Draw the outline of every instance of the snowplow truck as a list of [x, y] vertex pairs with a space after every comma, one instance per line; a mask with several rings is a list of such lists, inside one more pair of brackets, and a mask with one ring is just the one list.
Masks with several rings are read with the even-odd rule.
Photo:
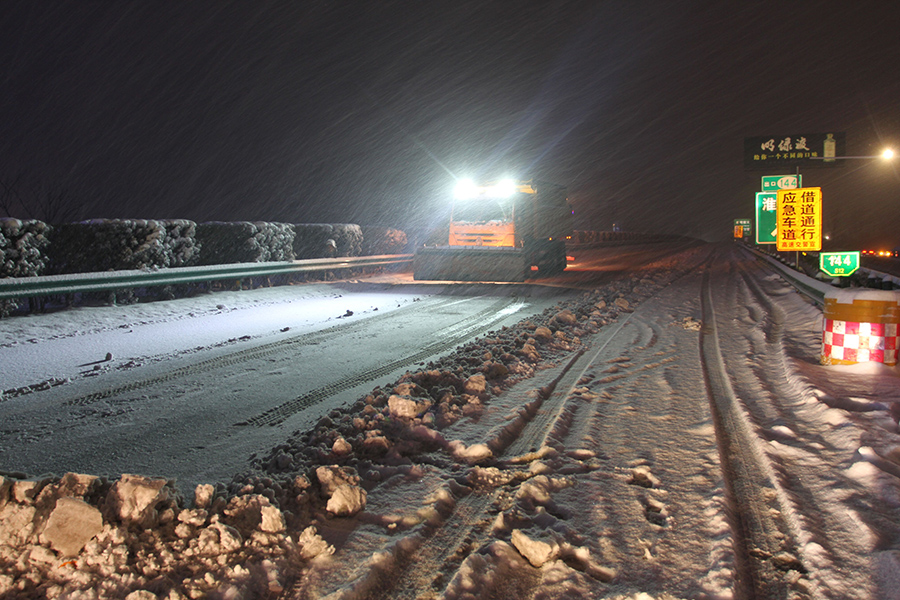
[[457, 185], [451, 212], [448, 245], [418, 247], [414, 257], [414, 280], [431, 280], [505, 282], [522, 282], [528, 277], [558, 274], [566, 268], [566, 240], [571, 239], [572, 229], [571, 211], [565, 186], [535, 180], [517, 181], [507, 180], [478, 185], [470, 180], [462, 180]]

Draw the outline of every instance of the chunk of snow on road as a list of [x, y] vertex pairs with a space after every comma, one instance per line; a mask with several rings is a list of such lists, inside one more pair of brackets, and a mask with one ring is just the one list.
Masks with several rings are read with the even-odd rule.
[[156, 526], [160, 517], [160, 508], [164, 506], [168, 500], [173, 499], [173, 490], [167, 487], [167, 480], [159, 478], [150, 478], [136, 475], [124, 474], [114, 485], [108, 500], [112, 509], [116, 512], [119, 518], [125, 522], [148, 528]]
[[547, 562], [556, 558], [559, 553], [559, 545], [554, 540], [544, 541], [537, 539], [532, 539], [519, 529], [514, 529], [511, 535], [511, 544], [535, 567], [541, 567]]
[[316, 469], [316, 475], [324, 493], [328, 499], [326, 509], [335, 516], [353, 516], [366, 507], [367, 492], [359, 486], [359, 478], [355, 470], [350, 467], [328, 466], [321, 466]]
[[103, 518], [99, 510], [80, 499], [76, 498], [63, 497], [58, 499], [42, 534], [43, 540], [65, 557], [77, 555], [87, 543], [103, 529]]
[[391, 395], [388, 400], [389, 413], [392, 417], [399, 418], [413, 419], [424, 414], [430, 405], [430, 402], [418, 401], [410, 398], [397, 395]]
[[771, 428], [771, 431], [779, 437], [783, 439], [792, 439], [796, 438], [796, 434], [789, 427], [782, 425], [776, 425]]
[[471, 464], [473, 464], [487, 460], [493, 457], [493, 453], [486, 443], [477, 443], [467, 447], [464, 442], [460, 440], [455, 440], [449, 443], [449, 448], [455, 459]]
[[660, 482], [652, 473], [649, 467], [645, 465], [641, 465], [632, 469], [628, 483], [647, 488], [654, 488], [659, 486]]

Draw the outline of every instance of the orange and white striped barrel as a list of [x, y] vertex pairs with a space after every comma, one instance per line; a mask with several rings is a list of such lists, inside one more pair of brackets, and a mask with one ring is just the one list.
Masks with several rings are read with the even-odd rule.
[[898, 330], [900, 326], [900, 292], [868, 289], [840, 289], [825, 294], [821, 363], [827, 365], [879, 362], [888, 365], [896, 365], [898, 361]]

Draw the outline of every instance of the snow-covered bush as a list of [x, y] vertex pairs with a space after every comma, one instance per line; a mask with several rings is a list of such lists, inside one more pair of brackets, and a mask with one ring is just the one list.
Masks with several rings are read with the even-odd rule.
[[[332, 256], [360, 256], [363, 243], [363, 233], [361, 227], [355, 224], [293, 224], [296, 236], [294, 242], [294, 253], [297, 259], [305, 259], [320, 258]], [[329, 240], [334, 241], [334, 247], [330, 248]]]
[[[20, 220], [12, 218], [2, 218], [0, 222], [0, 278], [15, 277], [30, 277], [42, 274], [47, 264], [46, 250], [48, 246], [48, 235], [51, 228], [46, 223], [36, 220]], [[0, 300], [0, 317], [7, 316], [19, 304], [14, 300]]]
[[199, 260], [201, 248], [196, 238], [196, 223], [188, 220], [168, 220], [162, 221], [165, 231], [164, 245], [168, 259], [168, 267], [180, 267], [196, 265]]
[[80, 273], [116, 270], [162, 268], [169, 266], [169, 255], [166, 248], [166, 229], [162, 221], [150, 220], [114, 220], [98, 219], [84, 222], [62, 224], [54, 229], [48, 253], [50, 258], [49, 269], [54, 273]]
[[336, 244], [337, 250], [336, 252], [337, 256], [360, 256], [363, 240], [363, 234], [360, 226], [355, 224], [333, 224], [333, 238]]
[[258, 238], [266, 249], [265, 261], [287, 261], [294, 260], [293, 247], [293, 242], [295, 237], [295, 233], [292, 225], [283, 223], [255, 223], [259, 228]]
[[295, 236], [293, 227], [288, 224], [264, 222], [209, 222], [198, 224], [196, 237], [202, 248], [200, 263], [204, 265], [294, 260], [293, 244]]
[[333, 255], [337, 255], [336, 250], [336, 241], [334, 238], [334, 229], [332, 224], [294, 224], [295, 236], [293, 248], [296, 259], [309, 259], [326, 257], [330, 255], [327, 242], [331, 239], [335, 241], [335, 250]]
[[362, 232], [363, 236], [362, 255], [402, 254], [408, 252], [408, 239], [407, 234], [403, 231], [398, 229], [381, 227], [363, 227]]
[[22, 220], [11, 218], [2, 218], [0, 222], [0, 277], [28, 277], [42, 274], [47, 264], [46, 250], [48, 245], [48, 235], [51, 229], [46, 223], [36, 220]]

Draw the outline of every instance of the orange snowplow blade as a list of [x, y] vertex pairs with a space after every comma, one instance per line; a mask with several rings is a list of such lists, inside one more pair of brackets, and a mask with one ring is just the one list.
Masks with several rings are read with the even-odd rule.
[[414, 259], [414, 280], [421, 280], [506, 282], [524, 282], [526, 272], [526, 253], [519, 248], [471, 246], [442, 246], [440, 247], [424, 247], [417, 250]]

